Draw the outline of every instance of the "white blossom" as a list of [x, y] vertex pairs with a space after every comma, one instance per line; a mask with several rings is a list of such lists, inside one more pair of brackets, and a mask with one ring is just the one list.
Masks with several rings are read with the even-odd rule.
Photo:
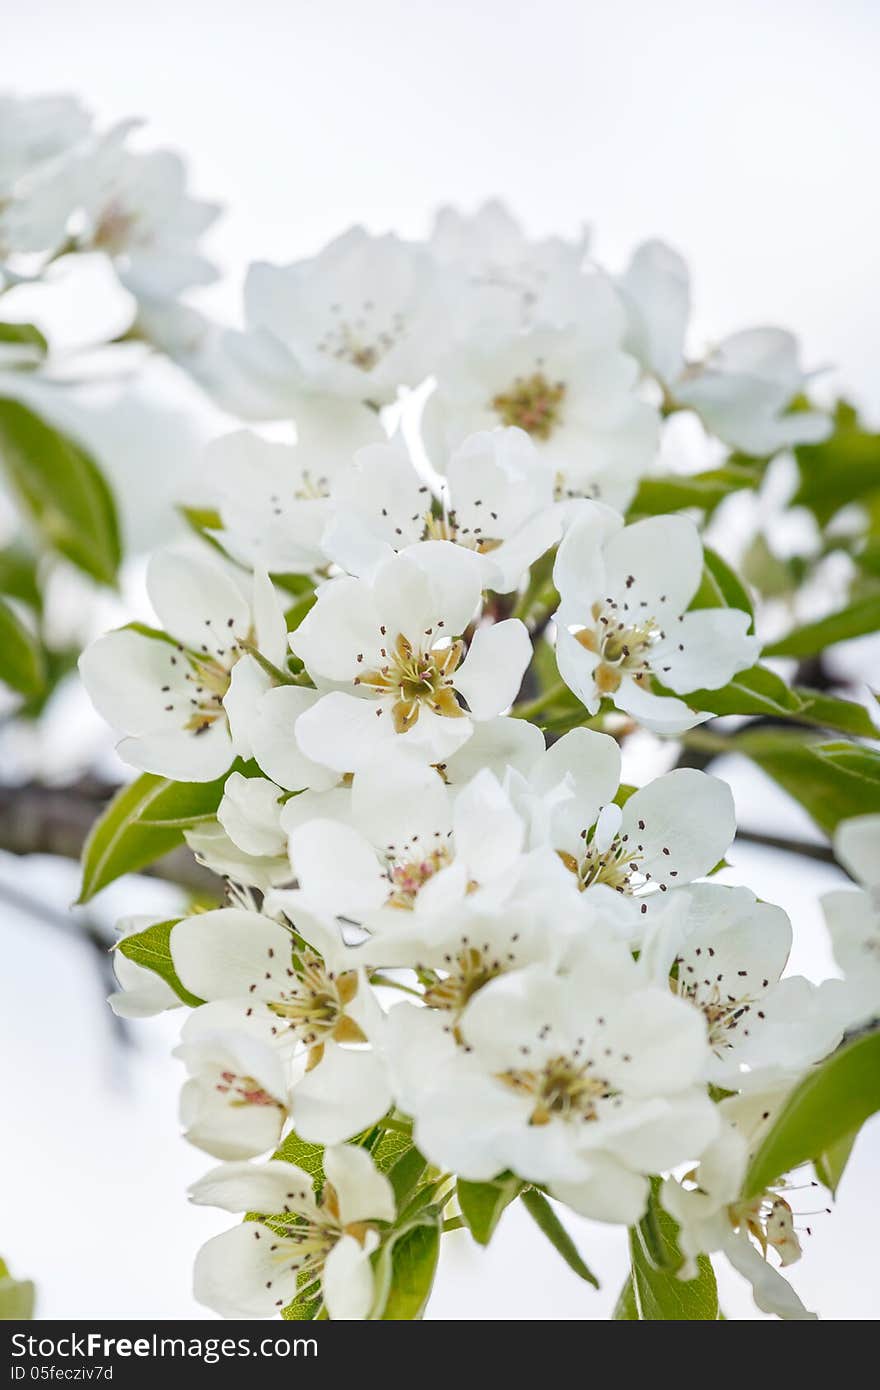
[[181, 780], [211, 781], [227, 770], [235, 755], [251, 757], [249, 726], [257, 699], [271, 686], [271, 680], [242, 644], [254, 644], [270, 662], [278, 666], [285, 657], [285, 626], [277, 598], [265, 574], [253, 576], [251, 597], [249, 601], [230, 569], [186, 551], [165, 550], [153, 554], [146, 579], [151, 602], [167, 635], [153, 635], [131, 628], [118, 629], [96, 640], [80, 657], [79, 670], [94, 705], [121, 737], [116, 749], [123, 760], [140, 769]]
[[707, 1045], [704, 1022], [667, 990], [646, 985], [627, 948], [593, 931], [571, 945], [564, 974], [541, 962], [495, 977], [473, 995], [452, 1032], [441, 1011], [400, 1004], [389, 1013], [387, 1045], [399, 1101], [415, 1118], [414, 1140], [431, 1161], [480, 1182], [509, 1169], [525, 1179], [538, 1182], [580, 1212], [598, 1219], [631, 1223], [640, 1217], [649, 1191], [645, 1174], [669, 1167], [701, 1152], [717, 1131], [716, 1110], [699, 1084], [705, 1068]]
[[496, 717], [514, 701], [532, 651], [525, 626], [515, 618], [476, 630], [466, 650], [462, 636], [479, 613], [481, 569], [476, 554], [446, 541], [422, 542], [381, 563], [370, 579], [340, 576], [319, 587], [315, 606], [290, 638], [290, 645], [316, 683], [334, 687], [296, 721], [296, 740], [307, 757], [343, 772], [354, 771], [396, 742], [417, 749], [431, 761], [441, 761], [467, 741], [475, 722]]
[[483, 587], [505, 594], [517, 588], [530, 566], [561, 538], [563, 518], [561, 507], [554, 503], [553, 480], [529, 437], [522, 430], [497, 428], [470, 436], [454, 451], [446, 470], [446, 483], [442, 496], [436, 500], [398, 442], [361, 450], [352, 468], [340, 478], [333, 495], [334, 509], [323, 540], [325, 553], [352, 574], [367, 573], [388, 556], [420, 541], [434, 539], [447, 540], [476, 552], [481, 562]]
[[197, 1256], [194, 1281], [196, 1299], [226, 1317], [270, 1317], [306, 1289], [321, 1293], [330, 1319], [363, 1319], [369, 1314], [374, 1294], [370, 1256], [380, 1243], [375, 1223], [394, 1220], [395, 1203], [390, 1181], [375, 1168], [368, 1152], [352, 1146], [327, 1148], [323, 1158], [325, 1179], [319, 1200], [315, 1197], [310, 1176], [291, 1163], [273, 1159], [262, 1165], [231, 1162], [213, 1170], [189, 1189], [192, 1202], [215, 1206], [231, 1212], [257, 1212], [263, 1219], [244, 1223], [206, 1242]]
[[844, 974], [844, 984], [836, 1001], [847, 1024], [852, 1027], [880, 1017], [880, 815], [865, 815], [842, 821], [835, 832], [834, 843], [835, 856], [860, 886], [859, 891], [840, 889], [823, 895], [821, 903], [831, 937], [835, 960]]
[[723, 1100], [717, 1109], [724, 1125], [721, 1133], [705, 1153], [699, 1166], [683, 1182], [670, 1178], [663, 1183], [661, 1198], [664, 1206], [679, 1224], [679, 1245], [686, 1259], [678, 1277], [689, 1280], [697, 1274], [696, 1257], [700, 1254], [723, 1253], [737, 1271], [751, 1283], [756, 1304], [763, 1311], [787, 1319], [813, 1319], [816, 1315], [807, 1311], [787, 1280], [768, 1260], [771, 1249], [779, 1258], [782, 1268], [800, 1259], [801, 1248], [784, 1182], [751, 1197], [741, 1197], [749, 1159], [791, 1088], [792, 1077], [769, 1089]]
[[604, 695], [650, 730], [673, 735], [711, 716], [691, 709], [685, 701], [652, 691], [652, 677], [677, 695], [725, 686], [737, 672], [751, 665], [760, 653], [760, 639], [749, 635], [750, 615], [737, 608], [708, 608], [686, 611], [700, 584], [703, 567], [703, 549], [695, 523], [680, 515], [656, 516], [625, 527], [615, 526], [607, 513], [584, 510], [560, 544], [553, 577], [561, 599], [556, 618], [556, 649], [560, 675], [593, 715]]
[[793, 401], [807, 389], [808, 377], [799, 366], [797, 341], [788, 331], [766, 327], [741, 331], [721, 340], [698, 362], [686, 358], [686, 333], [690, 312], [690, 281], [686, 264], [674, 250], [658, 240], [640, 245], [619, 284], [631, 318], [627, 345], [644, 367], [658, 379], [671, 406], [695, 410], [709, 431], [732, 448], [762, 457], [799, 443], [813, 443], [826, 438], [832, 425], [825, 414], [811, 410], [788, 411]]

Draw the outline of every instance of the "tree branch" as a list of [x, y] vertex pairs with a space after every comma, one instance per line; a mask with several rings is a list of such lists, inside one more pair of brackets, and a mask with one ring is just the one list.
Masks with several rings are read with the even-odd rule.
[[[69, 785], [54, 787], [32, 782], [16, 786], [0, 785], [0, 850], [15, 855], [45, 854], [78, 860], [92, 825], [116, 791], [116, 787], [89, 777]], [[142, 871], [146, 875], [176, 884], [190, 891], [217, 890], [218, 877], [197, 863], [188, 848], [180, 847]]]
[[814, 843], [793, 838], [771, 835], [738, 827], [735, 839], [746, 842], [834, 865], [842, 869], [829, 846]]

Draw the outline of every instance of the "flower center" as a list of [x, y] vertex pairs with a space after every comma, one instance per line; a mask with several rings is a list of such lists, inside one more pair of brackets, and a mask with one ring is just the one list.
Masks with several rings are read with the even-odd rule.
[[572, 1056], [561, 1055], [551, 1059], [539, 1070], [510, 1069], [500, 1074], [498, 1079], [518, 1093], [530, 1097], [535, 1104], [528, 1122], [533, 1125], [546, 1125], [554, 1118], [570, 1121], [593, 1121], [599, 1118], [598, 1102], [614, 1098], [617, 1093], [606, 1080], [595, 1074], [590, 1061], [583, 1062]]
[[[755, 1008], [755, 1000], [746, 995], [739, 997], [726, 992], [722, 986], [723, 975], [715, 979], [695, 980], [680, 977], [672, 980], [674, 992], [700, 1009], [706, 1020], [710, 1045], [718, 1056], [735, 1045], [738, 1039], [734, 1036], [740, 1028], [747, 1037], [749, 1017], [754, 1008], [757, 1019], [764, 1020], [764, 1011]], [[686, 966], [687, 974], [695, 973], [695, 966]]]
[[329, 1037], [341, 1042], [364, 1042], [365, 1038], [359, 1026], [345, 1011], [357, 993], [358, 977], [354, 970], [335, 975], [319, 957], [306, 952], [301, 958], [299, 971], [288, 966], [290, 984], [278, 990], [277, 997], [268, 1003], [269, 1012], [284, 1021], [298, 1040], [309, 1047], [320, 1047]]
[[193, 692], [190, 697], [191, 712], [183, 728], [201, 735], [214, 723], [225, 716], [223, 701], [229, 688], [231, 677], [231, 667], [212, 657], [200, 657], [189, 654], [190, 669], [184, 677], [191, 684]]
[[795, 1262], [801, 1255], [801, 1247], [794, 1225], [794, 1216], [791, 1206], [779, 1193], [768, 1188], [762, 1194], [745, 1202], [731, 1204], [727, 1209], [728, 1218], [733, 1230], [746, 1230], [758, 1244], [765, 1259], [771, 1246], [779, 1254], [783, 1265]]
[[389, 864], [388, 873], [392, 889], [387, 906], [405, 909], [413, 909], [419, 891], [438, 871], [452, 862], [453, 855], [446, 846], [441, 846], [427, 852], [422, 856], [393, 861]]
[[416, 724], [423, 706], [443, 717], [463, 717], [464, 711], [459, 704], [453, 686], [452, 677], [464, 653], [464, 644], [459, 640], [445, 647], [423, 650], [415, 647], [400, 633], [390, 650], [381, 648], [382, 665], [355, 678], [354, 684], [367, 686], [379, 694], [393, 698], [392, 716], [396, 733], [405, 733]]
[[564, 382], [550, 382], [541, 371], [535, 371], [530, 377], [517, 377], [509, 389], [496, 395], [491, 402], [491, 407], [499, 417], [503, 425], [519, 427], [536, 439], [547, 440], [560, 421], [562, 405], [567, 390]]
[[[473, 550], [480, 554], [488, 554], [503, 544], [502, 539], [483, 535], [483, 528], [476, 526], [469, 528], [460, 524], [454, 509], [437, 516], [432, 511], [425, 514], [422, 540], [446, 540]], [[494, 514], [490, 514], [494, 520], [498, 518]]]
[[577, 641], [588, 650], [597, 654], [601, 658], [593, 674], [597, 688], [603, 694], [610, 694], [618, 689], [625, 675], [639, 682], [650, 672], [650, 653], [653, 646], [666, 636], [654, 618], [646, 618], [641, 623], [621, 622], [619, 604], [608, 597], [604, 604], [598, 603], [592, 606], [592, 626], [585, 626], [574, 634]]
[[335, 304], [329, 306], [333, 321], [317, 344], [318, 353], [367, 373], [372, 371], [395, 346], [406, 330], [405, 316], [399, 312], [393, 313], [387, 323], [377, 323], [375, 315], [376, 305], [371, 301], [365, 301], [353, 318], [343, 317], [343, 305]]
[[122, 254], [127, 248], [131, 240], [133, 231], [138, 221], [137, 215], [116, 201], [111, 201], [104, 210], [96, 227], [93, 238], [93, 245], [111, 255]]
[[424, 995], [424, 1002], [429, 1007], [448, 1011], [460, 1014], [469, 1001], [483, 986], [503, 972], [505, 964], [488, 942], [480, 947], [463, 941], [461, 948], [456, 954], [450, 953], [444, 957], [444, 965], [449, 973], [427, 988]]
[[229, 1104], [235, 1107], [247, 1105], [270, 1106], [280, 1109], [284, 1108], [278, 1101], [261, 1087], [253, 1077], [239, 1075], [227, 1070], [220, 1073], [220, 1081], [215, 1085], [218, 1092], [227, 1096]]

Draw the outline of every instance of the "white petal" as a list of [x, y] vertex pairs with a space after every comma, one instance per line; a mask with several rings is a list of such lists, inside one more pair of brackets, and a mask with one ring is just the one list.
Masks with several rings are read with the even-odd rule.
[[289, 842], [291, 860], [303, 890], [313, 902], [329, 915], [345, 917], [357, 922], [385, 902], [389, 894], [390, 885], [375, 850], [360, 832], [349, 826], [325, 819], [306, 821], [291, 832]]
[[197, 1301], [228, 1318], [260, 1318], [273, 1316], [296, 1296], [298, 1284], [297, 1269], [279, 1263], [270, 1247], [278, 1245], [278, 1239], [270, 1229], [255, 1222], [241, 1224], [209, 1240], [197, 1253], [194, 1270], [194, 1294]]
[[170, 949], [176, 972], [187, 989], [202, 999], [244, 999], [251, 995], [265, 997], [267, 985], [271, 995], [272, 980], [264, 981], [264, 975], [278, 969], [282, 973], [290, 961], [291, 937], [283, 927], [261, 915], [232, 908], [221, 908], [183, 919], [171, 929]]
[[227, 780], [216, 817], [233, 842], [247, 854], [273, 856], [284, 852], [286, 841], [280, 822], [280, 787], [264, 778], [248, 778], [234, 772]]
[[304, 663], [311, 674], [321, 676], [328, 680], [344, 681], [353, 679], [360, 669], [370, 669], [375, 665], [382, 640], [380, 629], [383, 618], [378, 617], [369, 585], [346, 575], [326, 582], [317, 592], [317, 602], [289, 638], [290, 647]]
[[581, 701], [591, 715], [596, 713], [599, 707], [600, 697], [594, 678], [594, 673], [599, 663], [599, 656], [582, 645], [563, 624], [557, 627], [555, 653], [560, 676], [567, 686]]
[[639, 871], [648, 875], [653, 883], [679, 886], [707, 873], [718, 864], [733, 841], [736, 825], [733, 797], [728, 785], [719, 779], [693, 769], [677, 769], [658, 778], [633, 794], [623, 808], [621, 831], [639, 864]]
[[651, 653], [651, 666], [665, 686], [680, 694], [694, 690], [719, 688], [729, 683], [737, 673], [753, 665], [760, 653], [761, 644], [758, 638], [748, 634], [750, 616], [740, 609], [708, 608], [689, 612], [669, 628], [666, 641], [658, 643]]
[[484, 769], [457, 794], [455, 801], [453, 821], [456, 858], [461, 858], [473, 880], [483, 885], [500, 875], [509, 874], [524, 844], [525, 826], [496, 779], [488, 770]]
[[474, 718], [478, 720], [487, 719], [500, 714], [514, 702], [532, 655], [532, 647], [525, 625], [517, 619], [509, 619], [499, 623], [477, 629], [464, 662], [454, 678], [455, 686], [464, 697]]
[[251, 656], [247, 655], [239, 660], [232, 670], [229, 687], [223, 699], [223, 706], [228, 720], [231, 739], [236, 752], [242, 758], [249, 759], [253, 754], [251, 731], [258, 707], [263, 697], [271, 688], [271, 679]]
[[681, 515], [665, 515], [646, 519], [625, 527], [610, 538], [604, 548], [606, 593], [600, 597], [609, 597], [637, 612], [639, 603], [646, 603], [646, 614], [670, 621], [685, 611], [699, 585], [703, 566], [703, 553], [698, 530], [693, 521]]
[[352, 1236], [344, 1235], [337, 1242], [326, 1259], [322, 1277], [322, 1288], [326, 1309], [331, 1320], [364, 1320], [369, 1314], [374, 1299], [374, 1279], [369, 1250], [363, 1246]]
[[315, 1204], [312, 1181], [309, 1175], [294, 1165], [282, 1160], [270, 1160], [262, 1164], [244, 1161], [222, 1164], [191, 1185], [189, 1191], [190, 1199], [194, 1204], [218, 1207], [233, 1213], [246, 1212], [274, 1215], [290, 1212], [312, 1213]]
[[594, 601], [605, 597], [605, 568], [603, 545], [613, 531], [612, 514], [592, 503], [583, 503], [559, 547], [554, 567], [553, 581], [567, 610], [580, 610], [587, 616]]
[[815, 1320], [817, 1315], [807, 1310], [789, 1283], [760, 1253], [745, 1236], [732, 1236], [724, 1245], [724, 1251], [733, 1266], [751, 1283], [756, 1304], [761, 1311], [772, 1314], [784, 1319], [803, 1320]]
[[335, 1188], [339, 1202], [340, 1216], [343, 1225], [372, 1220], [394, 1221], [396, 1209], [394, 1194], [388, 1178], [377, 1170], [370, 1155], [365, 1149], [348, 1145], [328, 1147], [324, 1156], [324, 1170], [326, 1178]]
[[858, 882], [870, 888], [880, 884], [880, 815], [865, 815], [846, 820], [839, 824], [834, 837], [835, 855], [839, 861]]
[[675, 379], [682, 368], [685, 333], [690, 312], [689, 274], [684, 260], [671, 248], [659, 240], [651, 240], [638, 247], [620, 283], [630, 317], [627, 345], [641, 363], [667, 384]]
[[393, 1099], [385, 1063], [374, 1051], [341, 1047], [332, 1042], [326, 1044], [322, 1061], [296, 1084], [292, 1099], [294, 1125], [299, 1136], [308, 1142], [339, 1144], [372, 1125], [386, 1113]]
[[334, 786], [338, 778], [334, 772], [306, 757], [300, 750], [295, 734], [298, 718], [314, 706], [318, 698], [315, 691], [295, 686], [279, 686], [271, 689], [262, 697], [254, 711], [250, 731], [253, 754], [263, 771], [282, 788], [298, 791], [306, 787], [321, 790]]
[[177, 781], [211, 782], [227, 771], [234, 757], [234, 749], [224, 720], [217, 719], [198, 731], [179, 729], [162, 730], [120, 740], [116, 750], [122, 760], [139, 769]]
[[230, 573], [219, 564], [181, 551], [169, 549], [157, 552], [151, 557], [147, 574], [147, 587], [150, 600], [164, 628], [180, 641], [197, 652], [209, 647], [211, 651], [226, 649], [236, 637], [247, 637], [252, 626], [249, 606]]
[[578, 1181], [554, 1181], [550, 1186], [552, 1194], [581, 1215], [591, 1219], [631, 1226], [639, 1220], [645, 1211], [649, 1190], [648, 1179], [633, 1172], [601, 1152], [589, 1155], [589, 1175]]
[[614, 697], [616, 707], [630, 714], [647, 729], [658, 734], [672, 736], [686, 731], [711, 718], [711, 713], [694, 711], [683, 701], [671, 696], [658, 696], [647, 690], [640, 683], [624, 678]]
[[469, 780], [485, 766], [501, 779], [509, 766], [525, 775], [544, 751], [544, 736], [539, 728], [525, 720], [506, 716], [499, 717], [475, 723], [470, 737], [460, 750], [447, 757], [445, 764], [445, 777], [452, 786]]
[[382, 761], [369, 764], [358, 772], [353, 781], [351, 795], [352, 821], [378, 849], [394, 858], [410, 847], [430, 850], [444, 845], [452, 825], [451, 798], [442, 778], [432, 766], [414, 752], [394, 747]]

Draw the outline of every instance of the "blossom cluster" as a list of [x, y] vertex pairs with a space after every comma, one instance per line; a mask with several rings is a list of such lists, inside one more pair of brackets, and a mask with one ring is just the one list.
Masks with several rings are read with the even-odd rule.
[[[471, 218], [444, 210], [426, 245], [352, 230], [314, 258], [285, 267], [254, 266], [247, 281], [245, 327], [188, 338], [189, 365], [252, 419], [296, 418], [296, 444], [242, 429], [210, 445], [205, 469], [213, 515], [200, 542], [154, 555], [147, 580], [159, 627], [136, 625], [103, 635], [81, 658], [82, 678], [130, 766], [178, 784], [217, 785], [216, 808], [185, 824], [195, 857], [227, 881], [225, 904], [156, 928], [138, 919], [123, 924], [114, 1008], [133, 1016], [189, 1005], [178, 1054], [187, 1072], [180, 1109], [187, 1139], [221, 1162], [192, 1188], [192, 1200], [253, 1217], [209, 1241], [196, 1259], [196, 1296], [224, 1316], [269, 1316], [312, 1296], [336, 1319], [376, 1316], [380, 1259], [404, 1214], [376, 1149], [376, 1135], [403, 1134], [425, 1160], [442, 1208], [453, 1179], [487, 1184], [507, 1175], [592, 1218], [631, 1227], [644, 1216], [654, 1180], [677, 1223], [689, 1278], [698, 1255], [719, 1251], [753, 1282], [758, 1306], [785, 1316], [810, 1317], [768, 1256], [792, 1262], [800, 1248], [785, 1181], [746, 1201], [739, 1196], [748, 1159], [791, 1087], [880, 996], [856, 967], [863, 996], [786, 973], [793, 932], [786, 914], [744, 888], [711, 881], [736, 832], [730, 788], [706, 772], [678, 766], [637, 789], [621, 782], [621, 744], [635, 728], [675, 737], [710, 717], [699, 700], [756, 663], [760, 648], [744, 609], [695, 603], [705, 567], [701, 534], [689, 515], [624, 516], [655, 456], [662, 413], [687, 408], [726, 446], [764, 455], [827, 430], [821, 414], [787, 409], [803, 385], [793, 339], [776, 329], [739, 333], [696, 362], [685, 355], [688, 274], [672, 250], [649, 242], [616, 279], [590, 261], [586, 239], [532, 241], [493, 203]], [[876, 883], [863, 893], [831, 895], [826, 906], [844, 972], [877, 927]], [[156, 930], [166, 946], [163, 970], [149, 970], [126, 945]], [[841, 853], [869, 867], [877, 822], [850, 830]], [[289, 1161], [289, 1138], [323, 1150], [320, 1176]], [[558, 691], [568, 718], [539, 721]]]
[[128, 119], [106, 130], [97, 129], [90, 113], [72, 96], [0, 97], [0, 286], [6, 288], [38, 278], [52, 261], [77, 252], [106, 255], [121, 283], [138, 301], [158, 309], [189, 288], [210, 283], [217, 273], [198, 246], [198, 240], [219, 214], [218, 206], [192, 198], [187, 192], [185, 167], [179, 156], [167, 150], [142, 151], [132, 147], [132, 136], [140, 122]]

